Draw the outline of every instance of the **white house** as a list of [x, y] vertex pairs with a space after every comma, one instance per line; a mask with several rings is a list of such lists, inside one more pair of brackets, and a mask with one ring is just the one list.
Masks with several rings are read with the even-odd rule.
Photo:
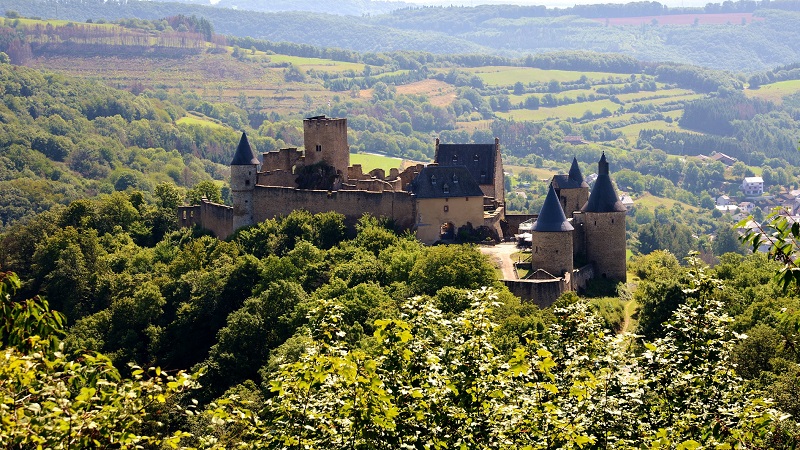
[[739, 205], [739, 209], [743, 212], [747, 214], [751, 213], [755, 207], [755, 205], [751, 202], [741, 202]]
[[720, 195], [716, 200], [716, 206], [726, 206], [730, 205], [731, 201], [731, 198], [727, 195]]
[[764, 189], [764, 182], [762, 177], [745, 177], [742, 183], [741, 189], [746, 196], [762, 196]]

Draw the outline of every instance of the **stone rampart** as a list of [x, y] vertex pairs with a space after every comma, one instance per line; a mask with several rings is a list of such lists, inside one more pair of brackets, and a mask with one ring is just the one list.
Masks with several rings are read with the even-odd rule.
[[189, 227], [197, 225], [212, 232], [218, 239], [226, 239], [233, 231], [233, 208], [229, 206], [209, 202], [204, 199], [201, 205], [183, 206], [178, 208], [178, 223], [180, 227]]
[[397, 228], [403, 230], [413, 228], [416, 215], [416, 203], [413, 196], [405, 192], [396, 192], [386, 191], [382, 192], [350, 191], [346, 190], [334, 191], [302, 190], [289, 188], [257, 186], [254, 193], [254, 218], [256, 223], [279, 216], [286, 216], [295, 209], [302, 208], [313, 214], [331, 211], [339, 212], [345, 216], [347, 225], [352, 227], [365, 212], [377, 217], [383, 216], [394, 220]]

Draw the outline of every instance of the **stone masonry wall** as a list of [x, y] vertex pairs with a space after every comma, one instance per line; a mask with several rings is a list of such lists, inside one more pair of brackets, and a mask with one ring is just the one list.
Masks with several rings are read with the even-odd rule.
[[255, 223], [278, 216], [286, 216], [295, 209], [302, 208], [314, 214], [322, 212], [335, 211], [345, 215], [347, 225], [352, 227], [365, 212], [377, 217], [383, 216], [394, 219], [397, 229], [409, 229], [413, 227], [416, 215], [414, 198], [406, 192], [380, 192], [348, 191], [344, 190], [336, 191], [299, 190], [289, 188], [256, 186], [254, 197]]

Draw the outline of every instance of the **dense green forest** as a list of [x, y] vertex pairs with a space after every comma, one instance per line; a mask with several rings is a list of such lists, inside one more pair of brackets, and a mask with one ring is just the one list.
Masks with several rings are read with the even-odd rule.
[[[2, 403], [12, 415], [2, 425], [2, 442], [15, 446], [86, 447], [152, 445], [201, 448], [264, 447], [362, 448], [452, 446], [476, 448], [563, 448], [716, 447], [793, 448], [798, 435], [791, 414], [796, 414], [798, 296], [794, 288], [784, 291], [772, 279], [781, 266], [762, 255], [724, 255], [712, 270], [693, 257], [685, 267], [669, 252], [657, 251], [630, 262], [637, 286], [620, 288], [620, 294], [639, 303], [637, 336], [612, 332], [623, 320], [619, 298], [581, 299], [569, 293], [548, 310], [521, 303], [497, 282], [495, 270], [473, 246], [422, 246], [411, 235], [398, 236], [369, 215], [362, 218], [353, 237], [348, 237], [341, 215], [330, 213], [313, 216], [302, 211], [240, 230], [227, 243], [189, 229], [167, 231], [162, 240], [141, 234], [147, 214], [181, 198], [175, 187], [166, 186], [151, 203], [134, 190], [93, 201], [83, 200], [38, 215], [27, 224], [12, 227], [3, 236], [0, 263], [6, 272], [2, 279], [3, 313]], [[113, 216], [121, 210], [130, 216], [124, 221]]]

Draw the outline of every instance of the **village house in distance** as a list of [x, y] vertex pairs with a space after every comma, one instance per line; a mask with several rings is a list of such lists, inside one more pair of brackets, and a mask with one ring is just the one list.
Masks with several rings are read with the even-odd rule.
[[[452, 242], [459, 230], [479, 230], [495, 239], [514, 236], [520, 223], [534, 218], [533, 278], [528, 280], [509, 280], [505, 282], [515, 294], [544, 306], [549, 305], [563, 292], [582, 289], [588, 280], [596, 276], [624, 282], [626, 277], [625, 248], [625, 208], [619, 201], [610, 180], [605, 154], [600, 161], [597, 181], [591, 195], [575, 160], [569, 174], [554, 177], [547, 200], [539, 215], [506, 214], [505, 208], [504, 175], [499, 140], [491, 144], [444, 144], [436, 140], [435, 162], [428, 165], [419, 164], [403, 170], [393, 169], [387, 174], [380, 168], [365, 174], [360, 165], [351, 166], [346, 120], [317, 115], [304, 120], [304, 149], [288, 148], [263, 153], [261, 161], [255, 156], [244, 132], [231, 162], [231, 190], [233, 207], [204, 201], [200, 205], [179, 207], [178, 220], [181, 226], [199, 226], [224, 239], [240, 228], [302, 209], [315, 213], [335, 211], [344, 215], [346, 224], [351, 227], [366, 213], [391, 219], [398, 230], [413, 230], [422, 243]], [[580, 261], [583, 267], [575, 267], [575, 261]]]

